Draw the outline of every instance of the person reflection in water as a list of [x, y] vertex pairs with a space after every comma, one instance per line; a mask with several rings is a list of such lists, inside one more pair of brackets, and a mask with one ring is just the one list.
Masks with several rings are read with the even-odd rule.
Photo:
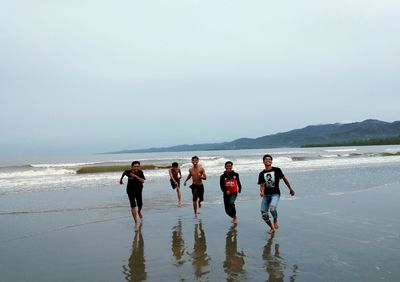
[[245, 255], [243, 251], [238, 252], [237, 247], [237, 233], [236, 226], [232, 226], [229, 230], [226, 235], [225, 256], [225, 260], [223, 264], [224, 270], [227, 275], [227, 281], [241, 281], [245, 279], [244, 275], [245, 273], [243, 269], [245, 263], [244, 258]]
[[177, 225], [173, 227], [172, 232], [172, 240], [171, 249], [176, 261], [175, 265], [179, 267], [180, 266], [181, 266], [186, 262], [183, 258], [185, 250], [184, 240], [183, 237], [182, 222], [179, 218]]
[[123, 265], [123, 272], [126, 281], [132, 282], [141, 281], [145, 281], [147, 278], [147, 274], [145, 268], [144, 246], [144, 242], [143, 237], [141, 231], [142, 224], [140, 224], [136, 233], [135, 234], [134, 239], [132, 245], [132, 250], [131, 255], [128, 260], [128, 265]]
[[194, 269], [194, 273], [197, 279], [199, 279], [203, 276], [209, 273], [211, 271], [203, 269], [209, 265], [209, 262], [210, 258], [207, 254], [207, 251], [206, 238], [204, 230], [203, 230], [201, 221], [200, 220], [199, 224], [195, 223], [194, 236], [194, 244], [193, 251], [191, 255], [192, 259], [192, 264]]
[[[266, 270], [269, 276], [266, 281], [284, 281], [284, 271], [286, 267], [286, 263], [284, 259], [280, 256], [280, 247], [278, 243], [273, 244], [274, 234], [268, 239], [266, 246], [264, 246], [263, 257], [265, 264]], [[287, 281], [294, 282], [296, 279], [296, 274], [298, 270], [298, 266], [293, 264], [292, 270], [292, 274]]]

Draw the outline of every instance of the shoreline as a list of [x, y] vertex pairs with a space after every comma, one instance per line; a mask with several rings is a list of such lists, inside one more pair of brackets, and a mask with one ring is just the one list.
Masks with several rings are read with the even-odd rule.
[[[400, 223], [397, 216], [399, 209], [397, 201], [400, 191], [398, 185], [390, 184], [356, 193], [299, 198], [291, 201], [281, 201], [279, 205], [279, 215], [281, 227], [273, 236], [267, 235], [267, 227], [261, 218], [259, 210], [260, 200], [238, 200], [236, 204], [239, 222], [234, 228], [224, 211], [223, 204], [203, 204], [198, 219], [194, 219], [190, 198], [185, 198], [183, 208], [165, 206], [154, 208], [144, 205], [144, 220], [140, 232], [135, 232], [128, 206], [88, 210], [83, 209], [55, 212], [0, 215], [4, 231], [0, 236], [0, 268], [4, 281], [52, 281], [56, 279], [67, 281], [120, 281], [124, 279], [130, 281], [155, 281], [200, 280], [219, 281], [228, 279], [244, 281], [259, 281], [268, 278], [284, 281], [319, 281], [323, 280], [350, 281], [395, 281], [400, 277], [397, 262], [400, 258], [399, 237]], [[371, 215], [371, 208], [380, 202], [385, 204], [385, 209], [376, 209]], [[92, 195], [84, 201], [90, 201]]]

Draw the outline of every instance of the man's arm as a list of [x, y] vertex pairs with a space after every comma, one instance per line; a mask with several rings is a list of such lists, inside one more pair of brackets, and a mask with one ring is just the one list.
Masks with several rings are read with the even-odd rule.
[[123, 178], [125, 175], [125, 170], [122, 174], [121, 179], [120, 177], [120, 182], [119, 182], [121, 185], [125, 183], [123, 183]]
[[286, 177], [285, 175], [283, 178], [283, 180], [284, 182], [288, 188], [291, 196], [294, 196], [295, 194], [295, 192], [292, 188], [287, 178]]
[[262, 198], [264, 195], [264, 183], [261, 183], [260, 186], [260, 193], [259, 193]]
[[186, 182], [191, 178], [191, 171], [189, 168], [189, 173], [185, 181], [184, 182], [184, 186], [186, 186]]
[[143, 178], [137, 175], [138, 174], [131, 173], [131, 176], [136, 178], [137, 179], [142, 183], [146, 182], [145, 181], [144, 176]]
[[220, 188], [223, 193], [225, 193], [226, 189], [224, 181], [224, 175], [221, 175], [220, 178]]
[[201, 178], [202, 180], [206, 180], [207, 178], [204, 167], [202, 170], [202, 174]]
[[237, 174], [236, 177], [238, 188], [238, 192], [241, 193], [242, 186], [239, 178], [239, 174]]

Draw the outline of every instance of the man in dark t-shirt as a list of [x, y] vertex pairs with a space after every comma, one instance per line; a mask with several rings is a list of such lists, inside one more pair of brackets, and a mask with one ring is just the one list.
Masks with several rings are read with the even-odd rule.
[[227, 161], [225, 164], [225, 169], [224, 173], [220, 177], [220, 187], [223, 194], [224, 205], [226, 214], [232, 218], [232, 223], [237, 224], [238, 220], [236, 214], [235, 201], [237, 197], [238, 193], [241, 193], [242, 186], [239, 178], [239, 174], [233, 171], [233, 162]]
[[138, 214], [140, 219], [144, 218], [141, 212], [143, 204], [142, 199], [142, 194], [143, 184], [145, 180], [145, 177], [142, 170], [140, 170], [140, 161], [134, 161], [131, 165], [132, 170], [127, 170], [122, 173], [120, 180], [120, 184], [123, 185], [123, 179], [126, 175], [128, 177], [128, 181], [126, 191], [128, 195], [130, 203], [131, 208], [131, 212], [135, 223], [135, 229], [138, 229], [138, 224], [136, 212], [136, 205], [138, 208]]
[[[275, 232], [279, 227], [277, 210], [277, 206], [279, 202], [280, 196], [279, 182], [281, 178], [288, 188], [291, 196], [296, 195], [290, 184], [288, 180], [284, 175], [281, 169], [277, 167], [272, 167], [272, 156], [268, 155], [264, 155], [263, 158], [265, 169], [259, 173], [258, 182], [260, 186], [260, 196], [262, 197], [261, 210], [261, 214], [263, 219], [271, 229], [267, 232], [271, 234]], [[272, 224], [269, 218], [269, 212], [272, 216], [274, 221]]]

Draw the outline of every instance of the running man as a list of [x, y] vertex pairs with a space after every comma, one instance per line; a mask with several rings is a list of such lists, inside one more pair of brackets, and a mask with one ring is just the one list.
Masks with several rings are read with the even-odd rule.
[[120, 185], [124, 184], [123, 181], [124, 176], [128, 176], [128, 181], [126, 191], [128, 195], [130, 203], [131, 208], [131, 212], [135, 223], [135, 230], [139, 229], [138, 228], [138, 223], [136, 209], [136, 205], [138, 208], [138, 214], [140, 219], [144, 218], [143, 217], [141, 212], [143, 204], [142, 200], [142, 196], [143, 184], [145, 180], [145, 177], [142, 170], [140, 170], [140, 161], [134, 161], [131, 165], [131, 170], [127, 170], [122, 173], [120, 180]]
[[180, 184], [180, 180], [182, 176], [180, 168], [178, 163], [177, 162], [173, 162], [171, 167], [169, 170], [170, 182], [173, 189], [176, 189], [178, 200], [178, 207], [181, 207], [181, 199]]
[[203, 183], [202, 181], [207, 179], [205, 172], [205, 170], [202, 166], [197, 163], [199, 163], [199, 159], [196, 155], [192, 157], [192, 161], [193, 167], [189, 168], [189, 173], [184, 183], [185, 187], [187, 182], [191, 177], [192, 179], [192, 185], [189, 186], [192, 190], [192, 194], [193, 198], [192, 198], [195, 217], [197, 218], [197, 207], [201, 208], [201, 203], [203, 202], [204, 196], [204, 188]]
[[[281, 169], [277, 167], [272, 167], [272, 156], [267, 154], [263, 156], [263, 161], [265, 169], [259, 173], [258, 182], [260, 186], [260, 196], [262, 197], [261, 210], [261, 214], [263, 219], [271, 229], [267, 232], [272, 235], [279, 227], [277, 208], [279, 202], [280, 196], [279, 182], [281, 178], [288, 188], [291, 196], [295, 196], [295, 192], [292, 188], [288, 180], [284, 175]], [[274, 221], [272, 224], [269, 217], [269, 213], [272, 215]]]
[[226, 214], [230, 216], [233, 224], [237, 224], [237, 219], [235, 205], [235, 201], [239, 192], [240, 194], [242, 188], [241, 183], [239, 178], [239, 174], [232, 170], [234, 164], [230, 161], [225, 162], [225, 169], [224, 173], [220, 177], [220, 187], [223, 193], [223, 197], [225, 210]]

